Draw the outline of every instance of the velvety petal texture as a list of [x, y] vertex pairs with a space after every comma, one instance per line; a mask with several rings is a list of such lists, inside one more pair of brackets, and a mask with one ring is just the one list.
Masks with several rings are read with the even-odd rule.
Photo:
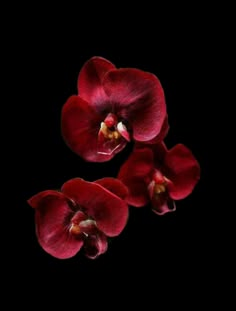
[[118, 139], [111, 139], [104, 137], [103, 133], [100, 130], [98, 134], [97, 147], [97, 153], [101, 155], [106, 155], [104, 156], [112, 157], [123, 149], [124, 149], [127, 143], [127, 141], [122, 137], [121, 137]]
[[[104, 90], [102, 83], [104, 77], [106, 73], [110, 71], [115, 69], [115, 67], [112, 63], [105, 59], [101, 57], [93, 57], [87, 61], [82, 68], [79, 74], [78, 81], [78, 93], [84, 100], [88, 102], [92, 105], [96, 107], [101, 103], [108, 100], [107, 96]], [[98, 106], [98, 110], [100, 110]]]
[[122, 165], [118, 175], [118, 179], [119, 179], [128, 187], [129, 191], [128, 195], [127, 195], [126, 199], [127, 203], [136, 207], [141, 207], [149, 202], [149, 196], [146, 184], [146, 180], [150, 175], [153, 169], [153, 154], [151, 150], [146, 148], [147, 149], [135, 149], [126, 162]]
[[172, 199], [177, 200], [182, 199], [188, 196], [192, 192], [200, 177], [200, 167], [197, 161], [190, 150], [182, 144], [178, 144], [171, 149], [166, 153], [165, 159], [165, 163], [166, 171], [168, 171], [168, 177], [172, 182], [168, 188], [169, 193]]
[[71, 235], [69, 231], [70, 227], [69, 228], [70, 219], [73, 213], [69, 206], [67, 197], [61, 193], [56, 191], [44, 191], [30, 198], [28, 202], [31, 206], [35, 208], [35, 213], [36, 233], [40, 244], [43, 249], [48, 253], [53, 256], [58, 258], [63, 259], [69, 258], [75, 255], [80, 249], [83, 245], [83, 241], [81, 236], [76, 236]]
[[126, 203], [118, 197], [98, 184], [90, 182], [85, 181], [79, 178], [75, 178], [65, 183], [62, 187], [62, 192], [77, 202], [79, 206], [81, 206], [85, 212], [95, 220], [98, 228], [106, 235], [111, 237], [120, 234], [124, 228], [126, 224], [128, 216], [128, 207]]
[[95, 183], [99, 184], [100, 185], [122, 199], [126, 199], [125, 198], [128, 194], [128, 189], [119, 179], [108, 177], [106, 177], [95, 181]]

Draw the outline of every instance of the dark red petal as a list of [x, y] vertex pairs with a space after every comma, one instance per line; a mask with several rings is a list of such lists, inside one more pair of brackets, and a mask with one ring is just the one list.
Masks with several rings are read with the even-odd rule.
[[106, 252], [107, 250], [108, 245], [106, 236], [101, 232], [97, 232], [99, 233], [96, 235], [88, 236], [85, 241], [84, 250], [85, 248], [85, 254], [88, 258], [93, 259], [97, 258], [100, 255]]
[[147, 185], [144, 181], [132, 179], [125, 179], [124, 182], [128, 188], [129, 190], [129, 192], [125, 199], [125, 200], [128, 204], [138, 208], [138, 207], [142, 207], [146, 205], [150, 200], [147, 189]]
[[128, 207], [126, 203], [115, 195], [98, 184], [85, 181], [79, 178], [75, 178], [65, 183], [62, 187], [62, 191], [77, 202], [91, 218], [95, 220], [98, 228], [108, 236], [115, 236], [121, 233], [125, 226], [127, 221], [128, 215]]
[[168, 177], [172, 182], [168, 187], [169, 194], [172, 199], [177, 200], [182, 199], [186, 197], [192, 192], [200, 177], [200, 167], [197, 161], [190, 150], [182, 144], [178, 144], [171, 149], [166, 153], [165, 160], [165, 165], [168, 172]]
[[163, 141], [164, 138], [166, 137], [169, 130], [168, 116], [167, 118], [167, 115], [164, 121], [163, 125], [159, 134], [154, 138], [150, 140], [145, 142], [145, 144], [157, 144]]
[[154, 169], [153, 164], [153, 154], [151, 150], [147, 148], [143, 149], [134, 149], [133, 153], [129, 157], [127, 161], [122, 165], [118, 175], [118, 179], [119, 179], [129, 188], [129, 193], [125, 200], [127, 201], [127, 203], [136, 207], [141, 207], [148, 203], [149, 199], [147, 188], [147, 183], [151, 176], [152, 170]]
[[116, 68], [112, 63], [105, 59], [100, 57], [93, 57], [85, 63], [81, 70], [79, 74], [78, 81], [78, 92], [80, 96], [91, 104], [98, 103], [107, 99], [107, 96], [104, 91], [102, 85], [102, 81], [105, 74], [109, 71]]
[[103, 83], [104, 89], [107, 94], [115, 112], [121, 117], [128, 121], [129, 125], [132, 125], [134, 139], [138, 141], [147, 141], [153, 138], [160, 133], [166, 114], [166, 107], [163, 89], [157, 77], [152, 74], [137, 69], [129, 68], [124, 69], [110, 70], [104, 77]]
[[128, 188], [119, 180], [115, 178], [107, 177], [100, 179], [94, 182], [100, 185], [116, 195], [122, 199], [124, 199], [128, 194]]
[[97, 162], [101, 162], [110, 160], [114, 155], [107, 155], [99, 154], [97, 149], [98, 141], [98, 133], [100, 128], [100, 124], [102, 119], [88, 104], [88, 103], [78, 96], [71, 96], [63, 107], [62, 112], [62, 134], [67, 145], [76, 153], [88, 161]]
[[156, 144], [149, 144], [137, 142], [135, 144], [135, 148], [137, 149], [141, 149], [148, 148], [153, 151], [154, 163], [155, 168], [161, 169], [160, 168], [160, 167], [164, 161], [165, 156], [168, 150], [164, 142], [163, 141]]
[[163, 162], [166, 155], [168, 151], [168, 150], [164, 142], [164, 141], [161, 142], [157, 144], [153, 145], [150, 146], [151, 150], [152, 149], [154, 157], [154, 161], [159, 162]]
[[53, 190], [45, 190], [47, 191], [43, 191], [33, 196], [27, 201], [30, 206], [34, 208], [37, 208], [41, 206], [45, 199], [47, 200], [48, 198], [53, 197], [58, 198], [58, 200], [61, 199], [64, 201], [66, 198], [66, 197], [63, 193]]
[[121, 167], [120, 171], [119, 172], [119, 179], [134, 178], [138, 178], [143, 179], [148, 175], [150, 174], [154, 167], [153, 166], [153, 155], [152, 151], [148, 148], [138, 149], [135, 148], [127, 160]]
[[74, 237], [69, 232], [70, 225], [70, 221], [73, 216], [73, 213], [68, 204], [68, 199], [62, 194], [56, 191], [45, 191], [36, 195], [28, 200], [29, 204], [36, 208], [35, 211], [36, 233], [40, 244], [43, 249], [51, 255], [58, 258], [63, 259], [71, 257], [75, 255], [79, 251], [83, 244], [83, 242], [80, 236]]

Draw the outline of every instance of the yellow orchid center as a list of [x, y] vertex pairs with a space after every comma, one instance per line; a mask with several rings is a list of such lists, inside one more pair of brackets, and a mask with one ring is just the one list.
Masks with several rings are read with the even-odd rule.
[[103, 122], [101, 122], [100, 130], [103, 134], [105, 138], [111, 139], [115, 139], [116, 140], [120, 138], [121, 136], [121, 135], [117, 130], [113, 130], [109, 129], [107, 125]]
[[76, 235], [81, 233], [81, 228], [80, 230], [79, 224], [72, 223], [71, 227], [70, 228], [70, 233], [75, 234]]
[[169, 180], [169, 179], [164, 176], [160, 171], [156, 170], [153, 175], [153, 180], [155, 184], [154, 187], [154, 193], [158, 195], [166, 191], [167, 190], [166, 188], [168, 184]]
[[159, 194], [165, 192], [166, 190], [166, 188], [164, 184], [158, 184], [156, 183], [154, 187], [154, 190], [155, 194]]

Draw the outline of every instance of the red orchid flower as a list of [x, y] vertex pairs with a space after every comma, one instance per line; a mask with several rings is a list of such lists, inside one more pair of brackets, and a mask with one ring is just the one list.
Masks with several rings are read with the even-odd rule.
[[189, 195], [193, 190], [200, 177], [200, 166], [189, 149], [181, 144], [175, 145], [172, 149], [168, 150], [163, 142], [155, 145], [141, 146], [137, 145], [133, 152], [121, 168], [118, 177], [129, 189], [129, 193], [126, 199], [127, 203], [136, 207], [141, 207], [151, 202], [152, 208], [155, 213], [161, 215], [175, 210], [176, 209], [174, 200], [178, 200], [183, 199]]
[[109, 161], [113, 156], [122, 150], [131, 139], [143, 142], [151, 141], [151, 143], [155, 142], [155, 139], [160, 133], [165, 134], [168, 129], [168, 124], [166, 116], [166, 107], [163, 89], [158, 79], [155, 75], [133, 68], [128, 68], [116, 69], [114, 65], [106, 59], [99, 57], [94, 57], [87, 61], [81, 70], [78, 79], [78, 95], [71, 96], [63, 107], [62, 112], [62, 134], [68, 146], [76, 153], [88, 161], [99, 162]]
[[127, 194], [127, 188], [119, 180], [112, 178], [104, 178], [91, 183], [79, 178], [68, 180], [62, 187], [60, 191], [49, 190], [38, 193], [27, 201], [35, 210], [36, 234], [41, 247], [52, 256], [62, 259], [69, 258], [73, 256], [84, 246], [86, 256], [93, 259], [103, 253], [107, 250], [107, 236], [111, 237], [119, 235], [124, 228], [126, 224], [128, 216], [128, 207], [123, 199]]

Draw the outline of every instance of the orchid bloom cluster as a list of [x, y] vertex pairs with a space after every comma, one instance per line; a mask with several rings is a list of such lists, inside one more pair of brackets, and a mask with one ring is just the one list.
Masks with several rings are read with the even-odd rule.
[[176, 209], [175, 201], [186, 198], [193, 190], [200, 177], [200, 167], [190, 150], [182, 144], [177, 144], [169, 150], [163, 141], [168, 132], [169, 128], [164, 92], [160, 82], [155, 75], [133, 68], [124, 68], [118, 69], [109, 61], [100, 57], [93, 57], [85, 63], [79, 74], [78, 81], [78, 95], [74, 95], [69, 98], [62, 109], [61, 125], [63, 138], [71, 150], [88, 162], [103, 162], [111, 160], [115, 155], [123, 150], [127, 144], [134, 141], [134, 147], [128, 159], [121, 166], [117, 178], [105, 177], [92, 183], [79, 178], [71, 179], [63, 184], [60, 191], [52, 190], [43, 191], [30, 198], [28, 202], [35, 210], [36, 234], [40, 245], [48, 253], [57, 258], [63, 259], [72, 257], [78, 253], [82, 247], [86, 256], [93, 259], [106, 252], [108, 245], [108, 239], [119, 235], [125, 227], [128, 219], [128, 206], [143, 207], [149, 204], [155, 214], [163, 215]]

